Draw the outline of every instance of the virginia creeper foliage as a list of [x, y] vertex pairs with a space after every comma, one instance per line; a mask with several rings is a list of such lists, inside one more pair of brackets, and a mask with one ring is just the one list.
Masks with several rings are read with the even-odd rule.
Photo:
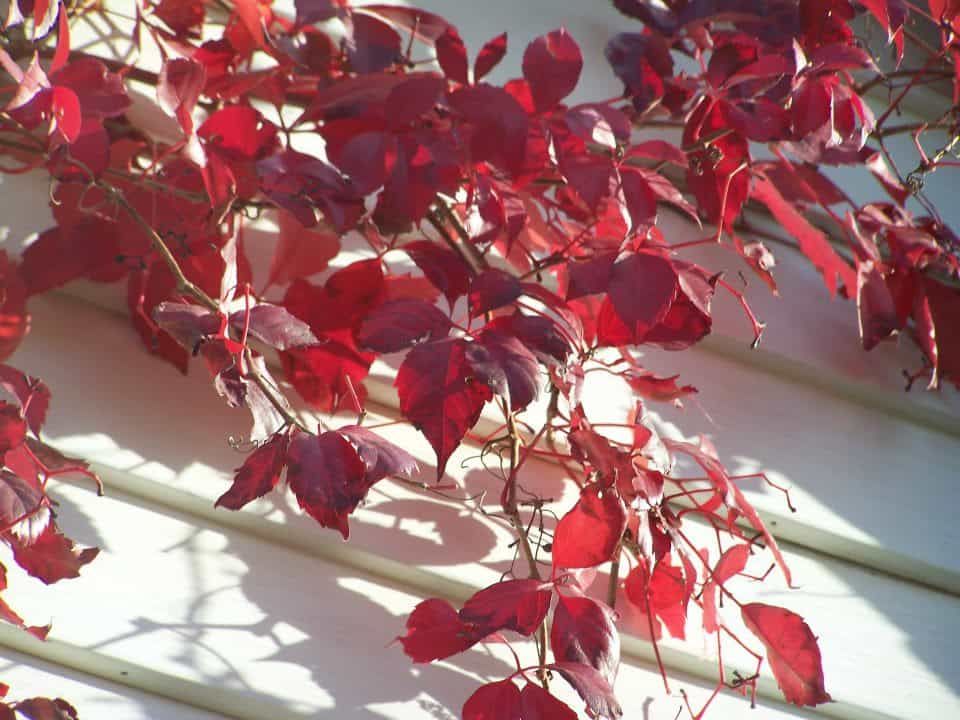
[[[72, 49], [71, 33], [82, 16], [114, 13], [109, 2], [11, 0], [0, 41], [0, 172], [47, 172], [53, 218], [16, 260], [0, 254], [0, 361], [10, 357], [29, 328], [29, 298], [76, 280], [125, 284], [132, 327], [148, 351], [182, 371], [197, 357], [225, 403], [251, 412], [250, 452], [216, 505], [235, 511], [284, 484], [316, 522], [348, 538], [350, 517], [375, 484], [391, 477], [428, 490], [411, 455], [363, 426], [366, 377], [375, 358], [393, 356], [401, 418], [422, 433], [436, 454], [436, 480], [488, 407], [503, 421], [485, 447], [503, 459], [495, 516], [515, 532], [518, 561], [509, 574], [459, 606], [429, 598], [412, 609], [398, 644], [415, 663], [442, 660], [483, 642], [531, 638], [539, 660], [476, 690], [462, 705], [465, 720], [619, 717], [622, 711], [614, 690], [620, 659], [618, 596], [646, 621], [655, 652], [664, 633], [684, 639], [695, 606], [704, 632], [755, 650], [756, 673], [729, 680], [720, 664], [717, 686], [754, 691], [764, 657], [788, 702], [809, 706], [829, 701], [815, 634], [802, 618], [787, 609], [738, 600], [731, 585], [761, 553], [791, 582], [790, 571], [775, 541], [706, 437], [694, 443], [662, 440], [643, 414], [647, 403], [677, 402], [697, 389], [646, 370], [632, 350], [647, 345], [681, 352], [711, 333], [713, 296], [724, 291], [738, 297], [759, 343], [762, 328], [735, 285], [684, 254], [688, 246], [717, 243], [741, 257], [744, 269], [777, 293], [772, 254], [761, 239], [793, 244], [819, 271], [827, 293], [855, 300], [865, 350], [899, 333], [916, 340], [918, 366], [906, 373], [933, 388], [960, 381], [960, 242], [922, 193], [933, 171], [957, 165], [960, 7], [954, 2], [812, 0], [612, 1], [630, 27], [607, 42], [606, 59], [625, 90], [617, 98], [573, 103], [586, 58], [570, 32], [548, 29], [524, 48], [509, 47], [507, 32], [469, 49], [449, 20], [414, 8], [330, 0], [297, 0], [288, 13], [268, 0], [146, 0], [136, 3], [132, 41], [159, 54], [158, 64], [127, 64]], [[97, 555], [59, 534], [46, 485], [52, 476], [92, 472], [41, 440], [50, 392], [40, 380], [0, 364], [0, 536], [25, 571], [49, 584], [74, 576]], [[629, 442], [613, 439], [581, 404], [586, 370], [616, 373], [634, 392]], [[554, 523], [547, 498], [529, 497], [517, 479], [531, 456], [561, 462], [580, 496]], [[952, 108], [914, 125], [890, 122], [914, 87], [935, 82], [952, 86]], [[278, 227], [268, 268], [252, 268], [244, 231], [262, 215]], [[0, 706], [2, 717], [76, 717], [65, 701], [36, 698]], [[833, 166], [860, 167], [879, 199], [859, 204], [828, 177]], [[135, 119], [145, 97], [170, 118], [176, 131], [162, 137]], [[898, 169], [885, 143], [897, 133], [914, 136], [916, 167]], [[682, 216], [703, 240], [676, 243], [657, 226], [664, 212]], [[307, 424], [287, 396], [321, 413], [357, 412], [353, 425]], [[522, 54], [522, 76], [497, 85], [486, 80], [509, 51]], [[854, 29], [864, 16], [883, 32], [888, 48], [870, 49]], [[700, 547], [688, 533], [697, 523], [716, 530], [717, 547]], [[735, 604], [750, 636], [727, 625], [717, 604]], [[0, 600], [2, 618], [42, 637], [49, 628], [31, 626]], [[560, 677], [583, 701], [573, 708], [550, 691]], [[681, 456], [701, 467], [704, 477], [679, 478], [673, 464]], [[773, 219], [785, 235], [772, 238], [747, 218], [759, 214]], [[675, 139], [637, 139], [637, 129], [673, 129]], [[607, 594], [590, 585], [596, 568], [611, 569]], [[876, 87], [890, 90], [880, 102], [867, 96]]]

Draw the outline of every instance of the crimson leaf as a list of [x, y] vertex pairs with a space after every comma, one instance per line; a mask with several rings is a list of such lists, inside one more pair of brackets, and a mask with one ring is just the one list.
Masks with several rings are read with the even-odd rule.
[[458, 613], [462, 620], [482, 627], [487, 632], [508, 629], [527, 636], [533, 633], [541, 624], [549, 609], [551, 596], [550, 586], [534, 579], [515, 579], [500, 582], [479, 591], [472, 596]]
[[509, 679], [491, 683], [482, 686], [472, 694], [465, 703], [462, 709], [462, 720], [521, 720], [521, 694], [519, 688]]
[[577, 84], [582, 68], [583, 60], [580, 48], [566, 30], [562, 28], [537, 38], [529, 44], [523, 56], [522, 69], [524, 77], [529, 84], [537, 112], [543, 112], [552, 108], [573, 91]]
[[581, 663], [591, 666], [613, 687], [620, 661], [620, 638], [615, 626], [615, 613], [606, 605], [591, 598], [576, 596], [560, 596], [554, 615], [550, 638], [551, 649], [557, 661]]
[[832, 701], [831, 697], [825, 690], [820, 651], [815, 637], [806, 622], [798, 615], [786, 609], [759, 603], [751, 603], [741, 607], [742, 618], [747, 627], [764, 643], [771, 668], [781, 690], [788, 701], [799, 706], [813, 706]]
[[253, 500], [263, 496], [277, 485], [285, 462], [287, 443], [287, 435], [278, 433], [263, 445], [254, 450], [237, 471], [232, 486], [216, 501], [215, 506], [221, 506], [234, 510], [238, 510]]
[[426, 600], [418, 604], [411, 613], [406, 622], [407, 634], [397, 638], [402, 645], [405, 653], [416, 663], [424, 663], [446, 658], [465, 650], [480, 640], [486, 633], [464, 623], [450, 603], [444, 600], [435, 598]]
[[562, 518], [556, 527], [552, 551], [554, 564], [559, 567], [572, 568], [593, 567], [611, 559], [618, 546], [627, 522], [626, 508], [617, 493], [594, 484], [581, 490], [581, 496], [575, 507]]
[[521, 692], [521, 715], [524, 720], [577, 720], [577, 714], [571, 708], [538, 685], [531, 683], [527, 683]]
[[478, 420], [483, 406], [492, 396], [488, 386], [472, 379], [473, 372], [466, 356], [468, 343], [460, 339], [446, 339], [416, 346], [409, 352], [399, 370], [395, 383], [398, 390], [401, 413], [423, 433], [437, 454], [437, 477], [442, 477], [447, 461], [466, 433]]
[[346, 540], [349, 535], [348, 516], [364, 498], [372, 483], [367, 482], [366, 465], [356, 450], [345, 437], [335, 432], [327, 432], [317, 436], [297, 431], [290, 440], [287, 456], [287, 481], [302, 508], [324, 527], [337, 529]]

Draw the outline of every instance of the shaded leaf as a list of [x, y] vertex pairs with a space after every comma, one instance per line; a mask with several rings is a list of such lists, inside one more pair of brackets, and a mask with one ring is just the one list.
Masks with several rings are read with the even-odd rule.
[[215, 507], [222, 506], [232, 510], [238, 510], [253, 500], [263, 496], [277, 485], [285, 462], [287, 443], [287, 435], [278, 433], [267, 442], [253, 451], [240, 468], [236, 470], [233, 484], [215, 503]]
[[486, 384], [494, 394], [500, 395], [508, 400], [513, 410], [522, 410], [539, 397], [540, 376], [536, 357], [516, 338], [494, 331], [484, 331], [476, 342], [469, 343], [466, 348], [466, 358], [472, 371], [476, 378]]
[[356, 450], [345, 437], [335, 432], [327, 432], [317, 436], [297, 431], [291, 438], [287, 453], [287, 481], [302, 508], [322, 526], [338, 530], [345, 540], [349, 537], [348, 515], [353, 512], [366, 495], [373, 483], [368, 481], [366, 465]]
[[615, 625], [616, 615], [607, 605], [588, 597], [572, 596], [560, 596], [554, 613], [550, 636], [550, 645], [557, 662], [572, 662], [586, 664], [597, 670], [610, 686], [614, 686], [620, 661], [620, 639]]
[[466, 433], [478, 420], [483, 406], [492, 396], [487, 384], [473, 381], [473, 373], [466, 355], [468, 343], [460, 339], [446, 339], [416, 346], [409, 352], [399, 370], [395, 383], [398, 390], [401, 413], [423, 433], [437, 454], [438, 462], [438, 478], [442, 476], [448, 459]]
[[412, 346], [422, 341], [438, 340], [448, 336], [451, 326], [450, 319], [433, 304], [414, 298], [405, 298], [385, 302], [372, 310], [363, 320], [355, 335], [358, 345], [382, 353], [396, 352]]

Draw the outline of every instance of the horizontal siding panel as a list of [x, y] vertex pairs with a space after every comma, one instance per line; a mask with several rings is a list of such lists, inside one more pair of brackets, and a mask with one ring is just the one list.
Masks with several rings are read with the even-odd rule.
[[[80, 720], [96, 720], [100, 718], [112, 720], [217, 720], [224, 717], [221, 713], [208, 712], [131, 686], [117, 683], [52, 662], [45, 662], [34, 656], [0, 646], [0, 678], [12, 688], [6, 698], [7, 702], [34, 697], [61, 697], [69, 702], [77, 709]], [[25, 635], [11, 628], [0, 636], [0, 642], [16, 634]], [[144, 672], [139, 668], [130, 668], [135, 672]]]

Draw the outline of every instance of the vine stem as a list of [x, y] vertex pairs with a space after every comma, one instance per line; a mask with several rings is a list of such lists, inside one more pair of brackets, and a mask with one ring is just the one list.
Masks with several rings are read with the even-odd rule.
[[[523, 522], [518, 509], [516, 497], [517, 476], [521, 462], [522, 439], [514, 414], [505, 400], [500, 403], [506, 419], [510, 446], [510, 471], [508, 476], [504, 509], [516, 532], [521, 553], [527, 562], [530, 579], [542, 580], [530, 545], [527, 528]], [[547, 621], [545, 617], [537, 631], [538, 665], [538, 676], [544, 689], [549, 691], [549, 679], [545, 668], [547, 645]]]

